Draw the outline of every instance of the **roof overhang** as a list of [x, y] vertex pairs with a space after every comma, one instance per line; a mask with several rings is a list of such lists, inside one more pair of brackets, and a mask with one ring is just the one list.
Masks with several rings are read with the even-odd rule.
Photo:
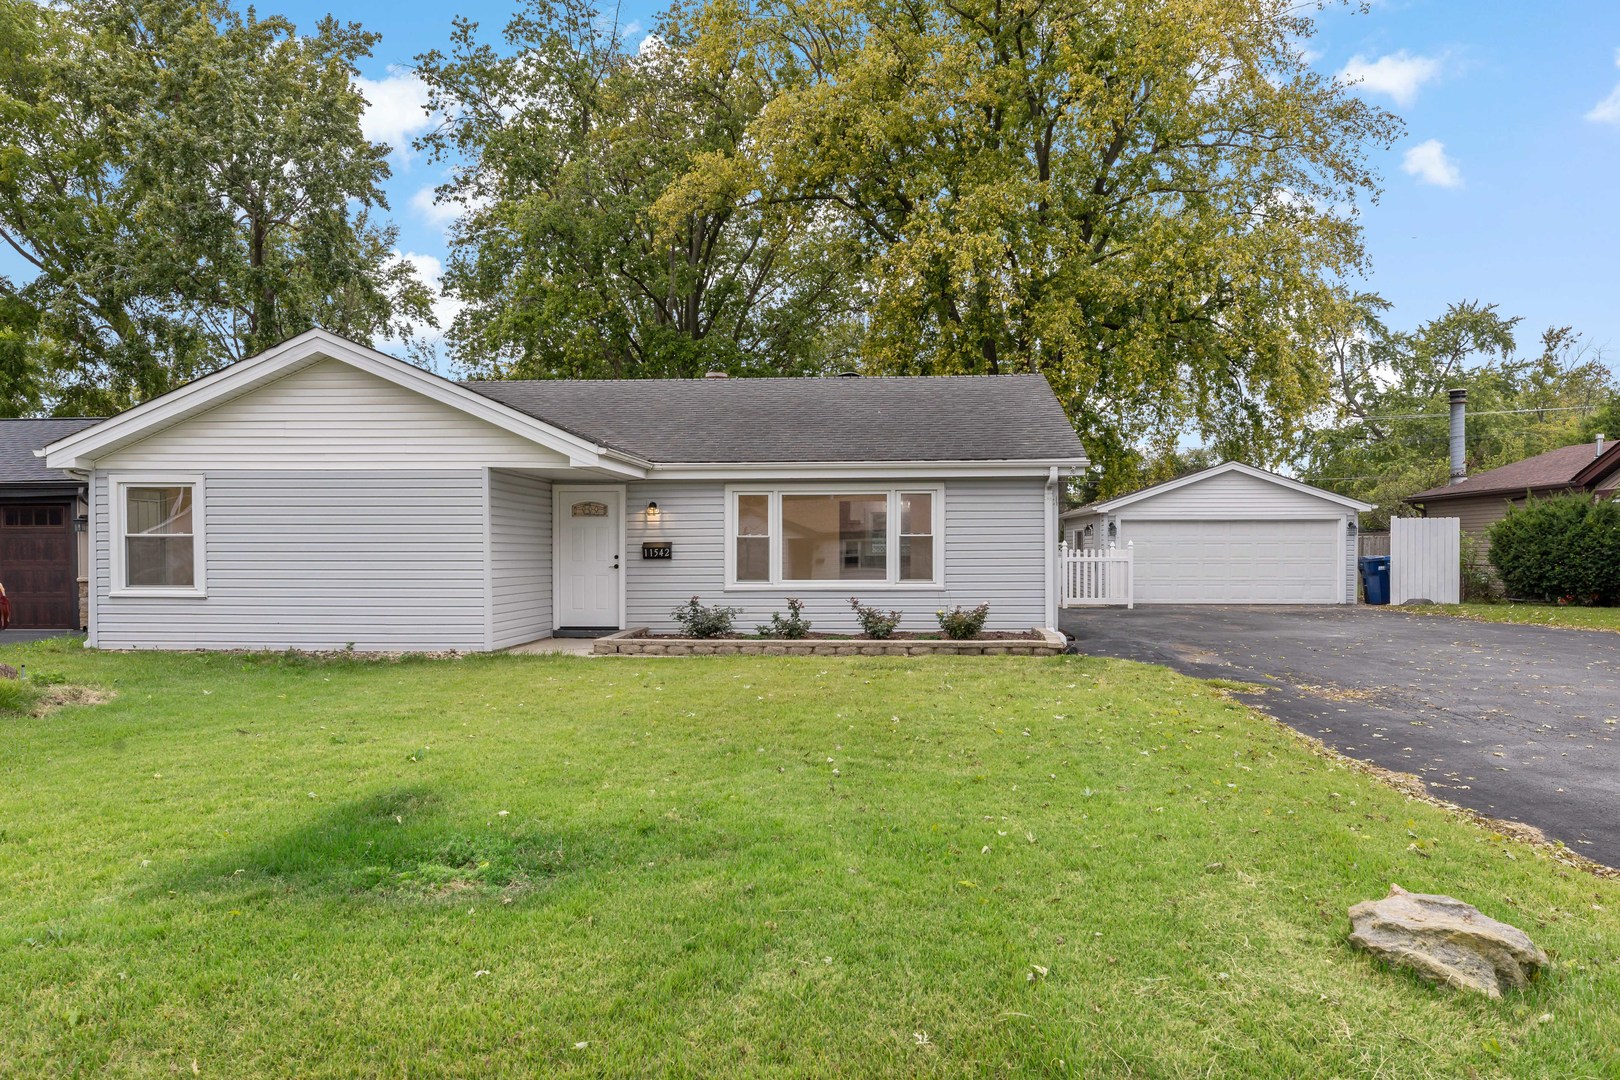
[[753, 480], [882, 479], [889, 480], [952, 477], [1048, 477], [1054, 467], [1064, 475], [1081, 473], [1088, 467], [1087, 459], [1079, 458], [1052, 460], [880, 461], [659, 463], [653, 467], [652, 474], [661, 479], [682, 480]]
[[1293, 491], [1336, 504], [1348, 510], [1366, 512], [1373, 510], [1374, 505], [1309, 485], [1299, 481], [1237, 462], [1230, 461], [1122, 496], [1067, 511], [1061, 518], [1068, 519], [1114, 512], [1134, 504], [1217, 476], [1236, 472]]
[[38, 451], [48, 467], [62, 469], [92, 469], [96, 459], [316, 362], [333, 359], [439, 402], [566, 456], [572, 467], [594, 469], [625, 478], [644, 477], [652, 463], [574, 435], [477, 394], [432, 373], [326, 331], [315, 329], [176, 389]]

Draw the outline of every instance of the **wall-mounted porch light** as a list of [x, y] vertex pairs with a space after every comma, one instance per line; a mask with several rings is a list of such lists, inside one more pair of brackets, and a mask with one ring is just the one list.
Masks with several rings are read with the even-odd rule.
[[646, 510], [647, 517], [653, 520], [657, 520], [660, 516], [660, 510], [656, 501], [649, 501]]

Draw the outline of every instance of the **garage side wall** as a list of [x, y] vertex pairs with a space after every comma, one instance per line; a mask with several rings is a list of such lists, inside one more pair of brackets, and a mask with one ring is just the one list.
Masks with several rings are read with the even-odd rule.
[[[627, 557], [627, 624], [665, 632], [676, 629], [670, 611], [695, 594], [706, 604], [722, 604], [742, 609], [736, 626], [749, 632], [785, 606], [787, 596], [805, 601], [805, 614], [819, 631], [852, 632], [858, 629], [847, 601], [852, 595], [873, 606], [903, 611], [902, 631], [938, 631], [934, 612], [942, 606], [990, 604], [989, 628], [1023, 630], [1046, 625], [1046, 557], [1054, 542], [1048, 531], [1046, 482], [1038, 477], [944, 480], [944, 589], [886, 589], [855, 581], [836, 588], [725, 589], [726, 485], [721, 481], [631, 483], [626, 495]], [[640, 551], [643, 541], [667, 541], [674, 547], [670, 560], [641, 560]], [[659, 503], [659, 518], [651, 522], [645, 512], [649, 500]]]
[[93, 645], [115, 649], [340, 649], [351, 643], [364, 651], [483, 650], [486, 638], [485, 511], [483, 470], [437, 472], [274, 473], [212, 472], [204, 473], [205, 597], [113, 596], [108, 522], [109, 473], [93, 475]]

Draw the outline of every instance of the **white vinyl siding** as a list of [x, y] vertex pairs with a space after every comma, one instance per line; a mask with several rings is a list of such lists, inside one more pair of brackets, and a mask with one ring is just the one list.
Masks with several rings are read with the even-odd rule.
[[[110, 594], [109, 530], [98, 526], [93, 546], [94, 645], [104, 648], [341, 649], [351, 642], [359, 650], [483, 649], [487, 633], [484, 477], [481, 471], [349, 473], [209, 472], [201, 510], [206, 519], [206, 597], [141, 597]], [[92, 476], [93, 521], [108, 521], [108, 474], [98, 471]]]
[[490, 508], [491, 648], [502, 649], [548, 636], [553, 632], [552, 583], [552, 488], [549, 480], [514, 472], [490, 470]]
[[260, 470], [345, 470], [403, 468], [553, 467], [568, 464], [564, 456], [445, 404], [335, 360], [321, 360], [97, 459], [96, 470], [193, 468]]
[[[706, 604], [723, 604], [743, 609], [737, 620], [738, 628], [750, 632], [774, 611], [784, 611], [787, 596], [805, 600], [805, 614], [820, 631], [853, 632], [857, 627], [846, 600], [853, 595], [874, 606], [904, 611], [901, 630], [931, 632], [939, 629], [933, 613], [941, 607], [990, 603], [989, 626], [994, 629], [1027, 629], [1045, 625], [1046, 559], [1051, 542], [1047, 530], [1045, 481], [1040, 478], [973, 478], [926, 484], [942, 487], [941, 536], [943, 587], [890, 587], [850, 581], [841, 589], [810, 589], [791, 586], [725, 588], [726, 545], [733, 542], [727, 531], [726, 484], [720, 481], [633, 482], [627, 486], [627, 624], [666, 632], [676, 627], [669, 613], [695, 594]], [[674, 546], [669, 560], [642, 560], [639, 554], [643, 541], [668, 541]], [[645, 511], [649, 501], [657, 501], [661, 513], [651, 521]], [[905, 484], [878, 484], [882, 488], [915, 489]]]

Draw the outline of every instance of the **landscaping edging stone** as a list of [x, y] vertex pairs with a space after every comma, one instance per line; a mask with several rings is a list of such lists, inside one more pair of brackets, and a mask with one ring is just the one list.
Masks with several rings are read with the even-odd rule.
[[646, 637], [647, 627], [634, 627], [596, 640], [592, 650], [598, 655], [667, 656], [709, 655], [821, 656], [1016, 655], [1025, 656], [1050, 656], [1064, 653], [1068, 642], [1061, 633], [1039, 629], [1040, 641], [1029, 638], [968, 640], [934, 639], [877, 640], [863, 639], [719, 639]]

